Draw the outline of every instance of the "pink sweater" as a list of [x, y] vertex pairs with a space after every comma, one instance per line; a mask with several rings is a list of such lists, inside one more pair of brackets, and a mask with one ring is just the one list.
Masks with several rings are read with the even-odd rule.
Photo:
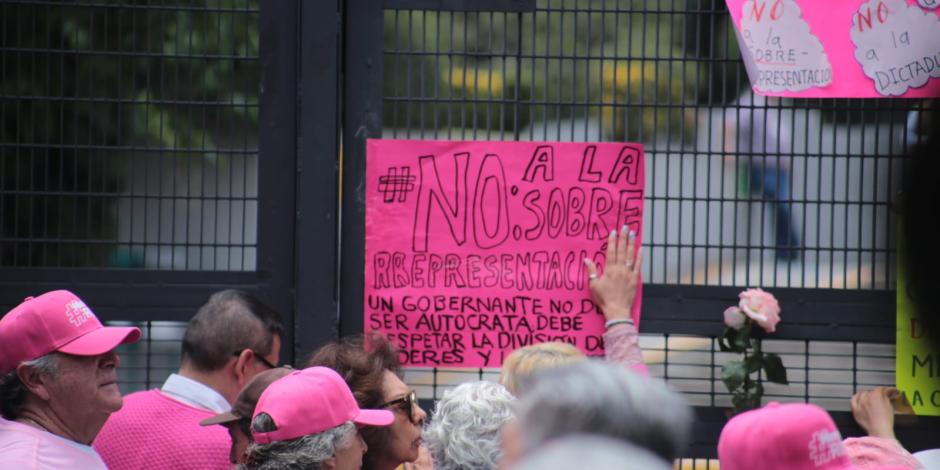
[[94, 441], [93, 446], [111, 470], [166, 469], [230, 469], [229, 454], [231, 440], [225, 427], [217, 425], [202, 427], [199, 422], [215, 413], [190, 406], [169, 398], [156, 389], [125, 395], [122, 410], [112, 414]]
[[611, 362], [620, 364], [629, 370], [644, 376], [649, 376], [649, 371], [643, 359], [641, 348], [639, 346], [639, 337], [636, 328], [631, 324], [617, 324], [608, 329], [603, 335], [606, 359]]

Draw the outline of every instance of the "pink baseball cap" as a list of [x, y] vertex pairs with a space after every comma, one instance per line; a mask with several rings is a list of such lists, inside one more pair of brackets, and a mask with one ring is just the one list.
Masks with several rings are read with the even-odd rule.
[[141, 331], [135, 327], [104, 327], [83, 301], [71, 292], [64, 290], [57, 290], [34, 297], [29, 297], [0, 319], [0, 373], [11, 371], [22, 362], [38, 358], [54, 351], [81, 356], [92, 356], [102, 354], [112, 350], [120, 344], [137, 342]]
[[313, 367], [295, 371], [271, 384], [261, 395], [255, 409], [253, 418], [262, 413], [270, 415], [278, 429], [274, 431], [262, 433], [252, 431], [255, 442], [262, 444], [299, 438], [303, 436], [322, 432], [350, 421], [361, 425], [386, 426], [394, 422], [394, 414], [387, 410], [360, 409], [349, 387], [339, 374], [333, 370], [325, 367]]
[[773, 470], [857, 470], [847, 455], [841, 434], [829, 414], [823, 409], [815, 405], [802, 403], [784, 404], [772, 402], [762, 408], [745, 412], [732, 418], [725, 426], [720, 435], [718, 446], [718, 453], [721, 470], [750, 470], [754, 469]]

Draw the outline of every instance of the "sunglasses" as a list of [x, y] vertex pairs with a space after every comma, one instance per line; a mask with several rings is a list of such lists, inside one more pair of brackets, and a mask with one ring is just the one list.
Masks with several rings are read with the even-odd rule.
[[[253, 350], [252, 349], [253, 356], [257, 359], [269, 369], [273, 369], [278, 367], [277, 365], [273, 364], [264, 357]], [[236, 351], [233, 353], [233, 357], [239, 357], [242, 351]]]
[[382, 408], [395, 407], [405, 412], [409, 420], [413, 423], [415, 422], [414, 417], [414, 408], [417, 404], [416, 392], [413, 391], [402, 397], [385, 403], [381, 405]]

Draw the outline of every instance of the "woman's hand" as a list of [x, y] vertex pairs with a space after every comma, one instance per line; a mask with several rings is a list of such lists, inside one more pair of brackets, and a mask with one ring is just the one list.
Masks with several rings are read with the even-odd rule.
[[598, 277], [598, 270], [594, 262], [589, 259], [584, 260], [590, 279], [589, 283], [594, 301], [602, 311], [606, 320], [625, 319], [630, 319], [639, 277], [642, 258], [636, 247], [635, 233], [624, 226], [618, 235], [616, 230], [612, 231], [608, 239], [606, 258], [603, 275]]
[[891, 400], [893, 394], [899, 393], [897, 389], [884, 387], [877, 387], [871, 390], [857, 392], [851, 399], [851, 407], [853, 415], [856, 421], [870, 436], [891, 439], [896, 439], [894, 431], [894, 410]]

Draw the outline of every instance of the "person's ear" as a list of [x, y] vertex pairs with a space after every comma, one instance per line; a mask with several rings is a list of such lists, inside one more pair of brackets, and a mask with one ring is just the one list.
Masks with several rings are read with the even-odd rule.
[[336, 467], [336, 459], [335, 457], [331, 457], [321, 462], [321, 469], [326, 470], [334, 470]]
[[254, 359], [254, 352], [250, 349], [246, 348], [239, 353], [235, 358], [233, 366], [233, 374], [238, 385], [239, 390], [244, 386], [253, 375], [250, 371], [251, 366]]
[[50, 377], [34, 368], [28, 366], [24, 364], [19, 364], [15, 370], [17, 375], [25, 387], [34, 395], [44, 401], [49, 401], [51, 398], [51, 391], [49, 388]]

